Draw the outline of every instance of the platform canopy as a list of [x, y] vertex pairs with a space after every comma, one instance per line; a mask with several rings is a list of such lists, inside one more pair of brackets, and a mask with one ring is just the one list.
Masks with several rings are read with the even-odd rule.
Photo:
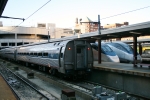
[[73, 36], [64, 37], [64, 38], [51, 40], [50, 42], [59, 41], [67, 40], [76, 39], [85, 39], [89, 41], [93, 41], [92, 40], [101, 38], [101, 40], [111, 39], [116, 38], [131, 37], [135, 36], [139, 37], [140, 36], [146, 36], [150, 35], [150, 21], [146, 22], [130, 25], [121, 27], [120, 27], [109, 29], [101, 29], [100, 32], [101, 34], [98, 33], [98, 31], [88, 33], [80, 34], [76, 34]]
[[0, 18], [4, 10], [8, 0], [0, 0]]

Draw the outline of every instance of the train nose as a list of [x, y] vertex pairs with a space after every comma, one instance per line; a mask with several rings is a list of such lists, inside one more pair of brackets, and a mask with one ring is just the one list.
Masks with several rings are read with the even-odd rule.
[[119, 58], [116, 54], [116, 56], [110, 56], [110, 58], [112, 61], [113, 62], [120, 62]]

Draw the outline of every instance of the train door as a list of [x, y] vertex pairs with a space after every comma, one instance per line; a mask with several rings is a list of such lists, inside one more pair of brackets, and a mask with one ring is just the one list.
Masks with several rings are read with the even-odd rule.
[[64, 56], [63, 58], [64, 54], [64, 47], [61, 47], [60, 50], [59, 63], [60, 66], [58, 67], [63, 67], [64, 65], [63, 60]]
[[79, 46], [81, 45], [77, 46], [76, 45], [75, 54], [75, 69], [77, 70], [81, 69], [85, 69], [87, 65], [87, 58], [88, 58], [86, 46], [82, 45], [84, 46]]
[[17, 50], [14, 50], [14, 60], [16, 60]]
[[60, 49], [59, 56], [59, 67], [58, 71], [61, 73], [65, 73], [64, 64], [64, 53], [65, 47], [61, 47]]

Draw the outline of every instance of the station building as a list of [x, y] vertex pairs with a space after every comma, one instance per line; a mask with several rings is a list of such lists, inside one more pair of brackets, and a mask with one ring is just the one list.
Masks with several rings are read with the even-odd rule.
[[[92, 20], [87, 17], [86, 17], [82, 19], [80, 19], [76, 18], [74, 31], [76, 32], [74, 33], [84, 34], [85, 33], [94, 32], [98, 30], [98, 23], [94, 23]], [[101, 28], [102, 28], [102, 27], [101, 26]]]
[[73, 35], [73, 31], [72, 29], [64, 28], [56, 28], [56, 25], [52, 23], [37, 23], [37, 27], [30, 27], [14, 26], [3, 26], [2, 22], [0, 22], [0, 49], [13, 46], [18, 46], [20, 45], [33, 43], [38, 42], [43, 42], [48, 41], [48, 33], [50, 37], [50, 39], [62, 38], [67, 36], [71, 36]]

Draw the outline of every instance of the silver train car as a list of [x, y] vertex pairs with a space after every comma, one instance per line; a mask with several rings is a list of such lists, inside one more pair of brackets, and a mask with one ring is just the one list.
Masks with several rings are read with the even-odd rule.
[[[120, 62], [119, 58], [115, 52], [106, 44], [102, 42], [101, 45], [101, 61], [104, 62]], [[98, 61], [98, 44], [96, 41], [95, 43], [91, 43], [92, 48], [93, 52], [93, 55], [94, 61]]]
[[90, 43], [87, 42], [83, 40], [69, 40], [65, 41], [49, 43], [46, 43], [30, 45], [26, 45], [12, 48], [8, 48], [1, 50], [0, 51], [0, 56], [5, 58], [12, 59], [18, 62], [24, 62], [26, 65], [27, 66], [30, 64], [36, 65], [40, 69], [44, 71], [48, 70], [51, 74], [56, 74], [58, 73], [62, 75], [69, 76], [69, 77], [72, 76], [74, 77], [87, 75], [90, 72], [93, 65], [93, 56], [92, 49]]
[[[133, 63], [134, 61], [133, 52], [133, 48], [129, 45], [123, 42], [117, 41], [108, 43], [107, 44], [113, 51], [115, 51], [118, 56], [120, 60], [120, 62], [127, 63]], [[142, 61], [142, 60], [141, 56], [137, 53], [138, 54], [137, 57], [137, 63], [141, 63]]]

